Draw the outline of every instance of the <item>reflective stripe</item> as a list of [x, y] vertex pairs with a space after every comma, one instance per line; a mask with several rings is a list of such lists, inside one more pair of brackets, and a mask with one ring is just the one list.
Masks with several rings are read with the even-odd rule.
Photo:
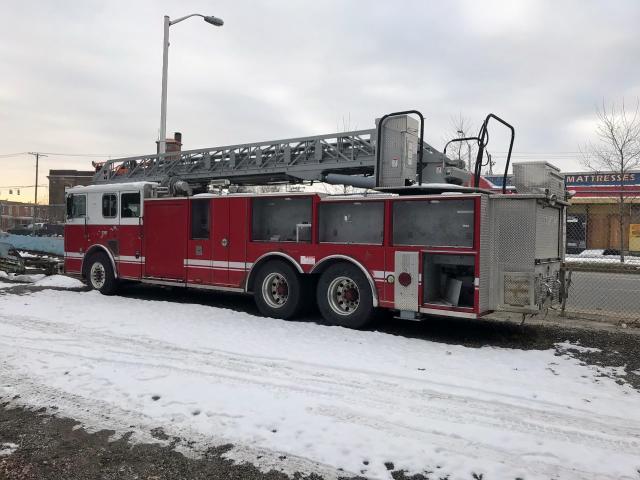
[[420, 307], [419, 310], [422, 313], [432, 314], [447, 317], [469, 318], [474, 319], [479, 317], [476, 313], [471, 313], [440, 309], [436, 309], [423, 307]]
[[384, 279], [386, 278], [385, 271], [372, 270], [372, 274], [375, 279]]
[[184, 265], [187, 266], [211, 266], [211, 261], [209, 260], [188, 259], [187, 259], [184, 259]]
[[83, 258], [84, 256], [84, 254], [82, 253], [70, 252], [65, 252], [64, 255], [65, 258]]
[[136, 258], [135, 256], [121, 256], [123, 255], [116, 257], [116, 261], [120, 262], [129, 263], [140, 263], [145, 261], [145, 257], [140, 257]]
[[247, 264], [244, 262], [237, 262], [217, 261], [213, 260], [191, 259], [184, 259], [184, 265], [187, 266], [197, 268], [219, 269], [240, 270], [244, 271], [249, 268], [253, 264]]

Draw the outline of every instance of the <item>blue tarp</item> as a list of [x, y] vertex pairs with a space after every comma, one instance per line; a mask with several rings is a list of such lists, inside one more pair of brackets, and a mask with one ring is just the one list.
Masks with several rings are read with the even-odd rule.
[[28, 236], [8, 234], [7, 236], [1, 236], [0, 241], [12, 244], [17, 250], [27, 250], [52, 254], [63, 256], [64, 252], [64, 237], [48, 237]]

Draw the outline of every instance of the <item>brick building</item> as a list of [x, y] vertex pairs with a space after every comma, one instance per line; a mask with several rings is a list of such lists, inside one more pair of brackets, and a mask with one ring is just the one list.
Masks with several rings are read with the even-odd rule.
[[[34, 207], [33, 203], [25, 203], [13, 201], [0, 200], [0, 230], [5, 231], [12, 229], [17, 229], [24, 228], [33, 222]], [[37, 209], [36, 222], [43, 222], [47, 220], [48, 216], [48, 205], [38, 205]]]
[[65, 207], [65, 188], [81, 185], [89, 185], [95, 172], [92, 170], [85, 171], [71, 170], [50, 170], [48, 175], [49, 183], [49, 212], [50, 222], [55, 223], [64, 221]]

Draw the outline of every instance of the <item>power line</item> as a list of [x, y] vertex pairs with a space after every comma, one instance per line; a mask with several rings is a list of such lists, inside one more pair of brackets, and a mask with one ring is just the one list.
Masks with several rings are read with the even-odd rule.
[[[113, 157], [118, 158], [122, 158], [126, 157], [133, 156], [129, 154], [97, 153], [75, 153], [53, 152], [41, 152], [40, 151], [41, 155], [54, 156], [79, 157], [85, 157], [108, 158]], [[19, 152], [21, 153], [0, 154], [0, 158], [6, 158], [18, 156], [26, 155], [30, 152]]]
[[[6, 185], [4, 186], [0, 186], [0, 188], [5, 188], [3, 189], [10, 188], [33, 188], [36, 186], [34, 185]], [[39, 184], [38, 187], [47, 188], [49, 188], [49, 186], [45, 184]]]
[[112, 157], [125, 157], [128, 155], [116, 154], [90, 153], [70, 153], [48, 152], [44, 152], [42, 153], [51, 156], [58, 156], [81, 157], [97, 157], [101, 158]]

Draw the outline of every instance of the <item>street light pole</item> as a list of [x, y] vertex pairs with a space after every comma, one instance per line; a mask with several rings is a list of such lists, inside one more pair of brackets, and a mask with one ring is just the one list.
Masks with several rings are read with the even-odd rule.
[[161, 113], [159, 148], [159, 153], [166, 153], [166, 127], [167, 93], [168, 60], [169, 38], [169, 28], [171, 24], [169, 16], [164, 15], [164, 20], [163, 56], [162, 81]]
[[206, 16], [199, 14], [190, 14], [172, 21], [169, 16], [165, 15], [164, 20], [163, 51], [162, 87], [161, 100], [160, 136], [159, 141], [159, 153], [162, 154], [166, 153], [166, 127], [167, 103], [168, 62], [169, 38], [169, 27], [195, 15], [203, 18], [205, 22], [215, 26], [222, 26], [224, 23], [222, 19], [212, 16]]

